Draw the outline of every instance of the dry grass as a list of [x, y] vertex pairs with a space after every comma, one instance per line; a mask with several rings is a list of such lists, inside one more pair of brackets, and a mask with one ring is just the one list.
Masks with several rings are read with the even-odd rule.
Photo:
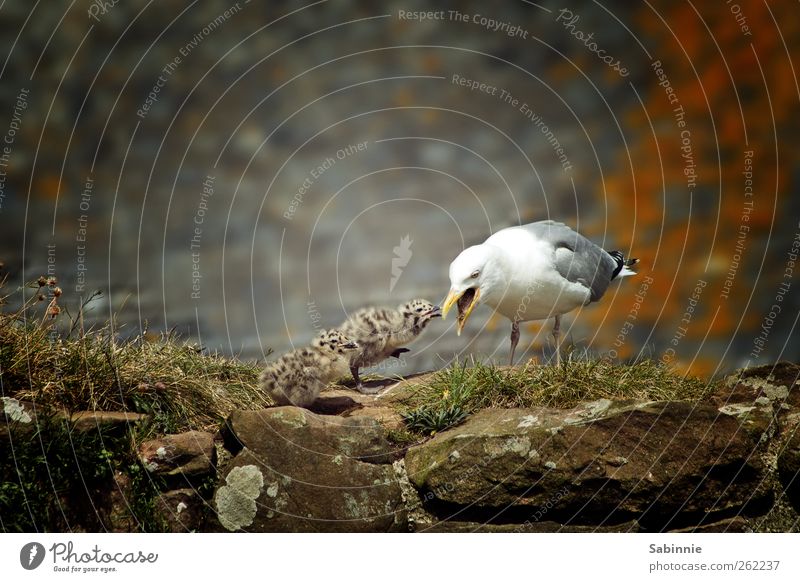
[[9, 313], [0, 313], [0, 387], [2, 395], [66, 410], [101, 410], [142, 412], [152, 414], [154, 431], [164, 432], [215, 427], [234, 409], [262, 408], [271, 402], [258, 388], [259, 366], [214, 354], [204, 354], [202, 349], [169, 334], [154, 338], [142, 335], [122, 342], [109, 324], [101, 328], [83, 331], [79, 329], [80, 313], [72, 320], [64, 310], [56, 309], [59, 299], [36, 301], [39, 294], [52, 296], [51, 285], [34, 283], [35, 293], [22, 307]]

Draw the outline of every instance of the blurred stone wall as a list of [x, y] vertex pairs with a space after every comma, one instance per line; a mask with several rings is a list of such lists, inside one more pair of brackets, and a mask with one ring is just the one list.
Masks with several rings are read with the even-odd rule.
[[[0, 243], [11, 287], [51, 270], [57, 274], [73, 309], [96, 288], [105, 291], [90, 313], [98, 321], [115, 314], [123, 333], [176, 329], [213, 349], [260, 358], [267, 347], [283, 352], [367, 303], [394, 305], [420, 295], [438, 303], [448, 291], [447, 264], [465, 247], [508, 225], [547, 218], [565, 221], [608, 249], [619, 248], [642, 258], [641, 276], [612, 287], [603, 302], [566, 321], [575, 346], [627, 358], [643, 352], [703, 373], [722, 372], [749, 359], [782, 282], [797, 227], [797, 155], [785, 147], [797, 119], [784, 115], [798, 99], [781, 79], [791, 73], [786, 55], [797, 52], [797, 27], [779, 16], [792, 5], [741, 3], [753, 29], [748, 36], [725, 5], [694, 14], [665, 1], [634, 9], [626, 2], [560, 4], [547, 2], [369, 3], [332, 0], [305, 6], [290, 2], [80, 2], [32, 5], [16, 0], [0, 7], [3, 56], [0, 131], [14, 130], [4, 166]], [[458, 353], [507, 358], [508, 322], [479, 309], [459, 339], [450, 322], [436, 322], [407, 358], [383, 371], [403, 373], [440, 366]], [[795, 324], [799, 294], [791, 288], [756, 360], [797, 351]], [[752, 228], [739, 250], [746, 150], [755, 150], [752, 161], [758, 195]], [[530, 355], [542, 356], [550, 327], [532, 324], [522, 337]], [[672, 88], [685, 110], [691, 153], [688, 166], [682, 130], [666, 87]], [[766, 73], [753, 78], [753, 50]], [[775, 98], [770, 119], [762, 94]], [[774, 42], [779, 21], [785, 46]], [[730, 66], [741, 52], [744, 65]]]

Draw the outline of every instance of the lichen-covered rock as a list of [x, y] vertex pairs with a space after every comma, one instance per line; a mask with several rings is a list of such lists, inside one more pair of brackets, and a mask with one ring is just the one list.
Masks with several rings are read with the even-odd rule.
[[321, 415], [297, 407], [285, 406], [253, 411], [234, 411], [227, 420], [224, 435], [230, 447], [236, 449], [244, 447], [267, 454], [276, 454], [275, 447], [285, 446], [277, 436], [288, 435], [295, 447], [313, 452], [319, 456], [338, 457], [348, 457], [370, 463], [391, 463], [394, 450], [386, 438], [385, 428], [374, 419], [367, 417], [345, 417]]
[[796, 509], [800, 512], [800, 425], [796, 425], [792, 430], [780, 448], [777, 458], [778, 475], [789, 500]]
[[570, 410], [542, 409], [483, 410], [455, 429], [438, 434], [431, 441], [410, 449], [405, 459], [409, 478], [441, 517], [460, 512], [460, 519], [468, 520], [470, 514], [481, 516], [476, 521], [488, 521], [503, 511], [502, 519], [521, 521], [545, 509], [549, 520], [576, 525], [610, 524], [634, 518], [646, 529], [670, 529], [709, 522], [718, 511], [749, 511], [770, 495], [762, 486], [766, 470], [757, 450], [758, 442], [735, 415], [721, 414], [716, 406], [683, 402], [616, 402], [601, 399]]
[[32, 431], [36, 426], [37, 413], [33, 404], [10, 397], [0, 397], [0, 442], [7, 441], [12, 432], [19, 434], [26, 434]]
[[214, 438], [212, 434], [200, 431], [190, 431], [143, 442], [139, 447], [138, 452], [139, 459], [147, 471], [156, 475], [170, 476], [179, 475], [190, 476], [206, 474], [214, 470], [216, 453], [214, 445]]
[[99, 411], [79, 411], [69, 415], [69, 421], [71, 422], [73, 429], [79, 432], [87, 432], [95, 430], [100, 430], [113, 432], [126, 430], [130, 424], [140, 422], [148, 418], [148, 415], [139, 413], [129, 412]]
[[227, 440], [238, 443], [239, 451], [226, 467], [214, 496], [215, 520], [206, 528], [215, 531], [296, 532], [332, 531], [349, 532], [406, 531], [407, 522], [397, 478], [391, 464], [392, 450], [381, 427], [374, 420], [319, 416], [307, 410], [293, 407], [280, 407], [257, 411], [239, 411], [232, 414], [227, 423]]
[[157, 518], [165, 525], [167, 530], [176, 533], [197, 531], [201, 524], [203, 516], [204, 501], [195, 489], [182, 488], [161, 493], [156, 499], [155, 509]]

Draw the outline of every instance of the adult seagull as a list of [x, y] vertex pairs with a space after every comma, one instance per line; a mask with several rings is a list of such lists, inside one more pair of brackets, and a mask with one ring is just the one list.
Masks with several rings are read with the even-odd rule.
[[515, 350], [519, 339], [519, 322], [554, 318], [553, 336], [556, 346], [556, 363], [560, 365], [560, 330], [561, 316], [579, 307], [600, 300], [613, 279], [636, 274], [629, 267], [637, 263], [638, 259], [625, 259], [621, 251], [607, 251], [562, 223], [546, 220], [501, 230], [491, 236], [482, 244], [469, 247], [460, 253], [451, 264], [449, 270], [451, 288], [442, 308], [443, 319], [454, 304], [458, 306], [457, 331], [459, 335], [476, 305], [484, 302], [512, 321], [510, 362], [513, 366]]

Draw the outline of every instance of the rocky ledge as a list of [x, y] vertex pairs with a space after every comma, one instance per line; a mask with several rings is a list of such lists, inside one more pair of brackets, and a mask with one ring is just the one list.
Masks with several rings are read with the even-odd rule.
[[385, 427], [396, 428], [397, 421], [384, 401], [336, 392], [327, 394], [314, 412], [290, 406], [232, 414], [222, 434], [232, 458], [222, 469], [212, 503], [216, 511], [205, 527], [214, 531], [690, 531], [786, 531], [798, 529], [800, 445], [800, 366], [783, 363], [745, 371], [729, 378], [723, 387], [702, 403], [595, 400], [573, 408], [487, 409], [475, 414], [460, 425], [408, 449], [390, 443]]
[[[161, 488], [153, 509], [171, 531], [328, 532], [516, 532], [799, 531], [800, 523], [800, 365], [781, 363], [738, 372], [704, 402], [596, 400], [573, 408], [485, 409], [453, 428], [410, 446], [394, 442], [402, 421], [391, 401], [414, 387], [403, 381], [378, 398], [347, 391], [326, 392], [313, 411], [291, 407], [233, 412], [217, 434], [196, 431], [161, 437], [138, 445], [139, 464]], [[109, 496], [104, 527], [118, 531], [135, 530], [136, 518], [125, 512], [130, 477], [117, 472]], [[9, 427], [24, 430], [35, 422], [35, 413], [26, 404], [4, 398], [1, 409], [8, 421], [0, 438], [10, 438]], [[82, 415], [82, 431], [106, 424], [123, 426], [140, 419]]]

